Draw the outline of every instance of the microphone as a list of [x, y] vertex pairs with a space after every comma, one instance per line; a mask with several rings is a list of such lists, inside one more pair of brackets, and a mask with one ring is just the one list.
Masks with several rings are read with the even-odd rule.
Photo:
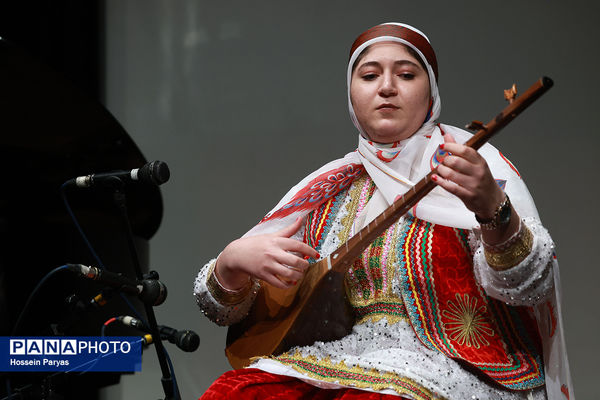
[[163, 283], [155, 279], [145, 279], [140, 282], [116, 273], [94, 267], [87, 266], [80, 264], [67, 264], [68, 269], [86, 278], [98, 281], [124, 292], [136, 295], [146, 304], [150, 304], [157, 306], [161, 304], [166, 300], [167, 294], [167, 288]]
[[[199, 347], [200, 339], [196, 333], [190, 330], [183, 330], [179, 331], [170, 327], [162, 325], [157, 325], [161, 340], [167, 340], [175, 345], [182, 350], [188, 352], [193, 352]], [[130, 316], [120, 316], [115, 319], [127, 326], [135, 327], [134, 328], [148, 332], [141, 321]]]
[[148, 163], [141, 167], [127, 171], [121, 170], [103, 173], [99, 173], [81, 176], [68, 180], [65, 185], [73, 186], [74, 185], [79, 188], [88, 188], [100, 184], [114, 182], [115, 178], [127, 182], [138, 182], [146, 184], [160, 185], [168, 181], [170, 177], [170, 171], [166, 163], [158, 160]]
[[190, 330], [183, 330], [179, 331], [173, 328], [167, 326], [159, 325], [158, 328], [162, 340], [167, 340], [171, 343], [175, 344], [177, 347], [186, 352], [192, 352], [196, 350], [199, 346], [200, 340], [199, 336], [194, 332]]

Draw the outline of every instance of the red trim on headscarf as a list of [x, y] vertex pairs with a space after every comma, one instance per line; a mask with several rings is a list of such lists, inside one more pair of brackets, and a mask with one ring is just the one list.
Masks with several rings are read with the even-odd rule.
[[369, 29], [360, 35], [354, 42], [351, 48], [349, 57], [350, 59], [357, 48], [364, 43], [372, 39], [382, 36], [391, 36], [406, 40], [415, 46], [425, 57], [427, 61], [431, 66], [435, 75], [437, 82], [438, 78], [438, 68], [437, 61], [434, 50], [426, 38], [420, 34], [406, 27], [392, 24], [386, 24], [382, 25], [378, 25]]
[[[398, 151], [391, 157], [387, 157], [383, 155], [383, 150], [377, 150], [376, 155], [381, 161], [386, 162], [390, 162], [392, 161], [399, 155], [400, 151]], [[397, 141], [393, 143], [393, 145], [389, 148], [397, 148], [399, 144], [399, 142]], [[369, 141], [369, 142], [372, 146], [372, 142]]]
[[519, 177], [521, 176], [517, 169], [516, 168], [512, 163], [510, 160], [508, 160], [499, 150], [499, 155]]
[[570, 399], [569, 391], [567, 386], [563, 384], [561, 387], [561, 392], [565, 395], [567, 399]]

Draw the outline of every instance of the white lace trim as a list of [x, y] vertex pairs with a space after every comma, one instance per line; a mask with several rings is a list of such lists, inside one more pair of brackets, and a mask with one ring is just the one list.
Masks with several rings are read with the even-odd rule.
[[227, 326], [240, 321], [247, 315], [251, 308], [259, 288], [258, 280], [254, 282], [255, 287], [250, 292], [248, 296], [240, 303], [233, 306], [226, 306], [219, 303], [211, 294], [206, 284], [208, 274], [216, 260], [216, 258], [206, 263], [196, 276], [193, 293], [197, 304], [200, 308], [203, 314], [212, 321], [221, 326]]
[[496, 271], [487, 264], [485, 257], [482, 243], [471, 233], [470, 242], [474, 252], [474, 272], [477, 280], [489, 296], [515, 306], [532, 306], [540, 303], [553, 293], [554, 283], [552, 270], [554, 253], [554, 245], [548, 232], [536, 217], [523, 218], [523, 223], [529, 228], [533, 235], [533, 243], [531, 253], [519, 264], [509, 269], [502, 271]]

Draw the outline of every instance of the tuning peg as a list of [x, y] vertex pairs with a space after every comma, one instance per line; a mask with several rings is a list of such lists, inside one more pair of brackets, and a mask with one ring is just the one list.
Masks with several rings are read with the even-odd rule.
[[516, 84], [513, 83], [512, 87], [510, 89], [506, 90], [504, 90], [504, 98], [510, 103], [512, 103], [517, 96], [517, 91]]
[[485, 125], [480, 121], [474, 120], [465, 126], [465, 128], [473, 131], [477, 131], [482, 129], [486, 129]]

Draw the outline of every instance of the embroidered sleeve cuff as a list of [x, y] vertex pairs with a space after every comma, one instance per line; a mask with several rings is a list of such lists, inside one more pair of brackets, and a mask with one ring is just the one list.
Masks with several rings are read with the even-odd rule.
[[[501, 260], [490, 260], [480, 240], [474, 239], [474, 270], [476, 278], [488, 295], [512, 305], [532, 306], [539, 303], [551, 293], [553, 288], [553, 273], [552, 275], [554, 247], [551, 237], [545, 228], [541, 225], [540, 221], [534, 218], [525, 218], [522, 222], [531, 234], [531, 239], [526, 241], [524, 247], [530, 248], [530, 252], [523, 248], [522, 253], [526, 254], [516, 265], [502, 269], [497, 266], [510, 264]], [[497, 262], [494, 266], [489, 264]]]
[[210, 264], [206, 285], [209, 291], [216, 301], [225, 306], [233, 306], [242, 302], [249, 295], [253, 285], [253, 280], [249, 278], [247, 284], [243, 287], [237, 290], [231, 290], [224, 287], [220, 282], [215, 271], [216, 261]]
[[240, 321], [248, 314], [260, 287], [259, 281], [253, 280], [243, 291], [229, 291], [221, 286], [216, 279], [211, 281], [212, 274], [217, 259], [213, 259], [206, 264], [199, 272], [195, 280], [194, 287], [194, 296], [198, 305], [203, 313], [211, 320], [221, 326], [230, 325]]
[[533, 235], [527, 226], [521, 222], [517, 233], [506, 242], [500, 245], [491, 246], [482, 241], [486, 261], [489, 266], [498, 271], [509, 269], [521, 263], [531, 252], [533, 244]]

